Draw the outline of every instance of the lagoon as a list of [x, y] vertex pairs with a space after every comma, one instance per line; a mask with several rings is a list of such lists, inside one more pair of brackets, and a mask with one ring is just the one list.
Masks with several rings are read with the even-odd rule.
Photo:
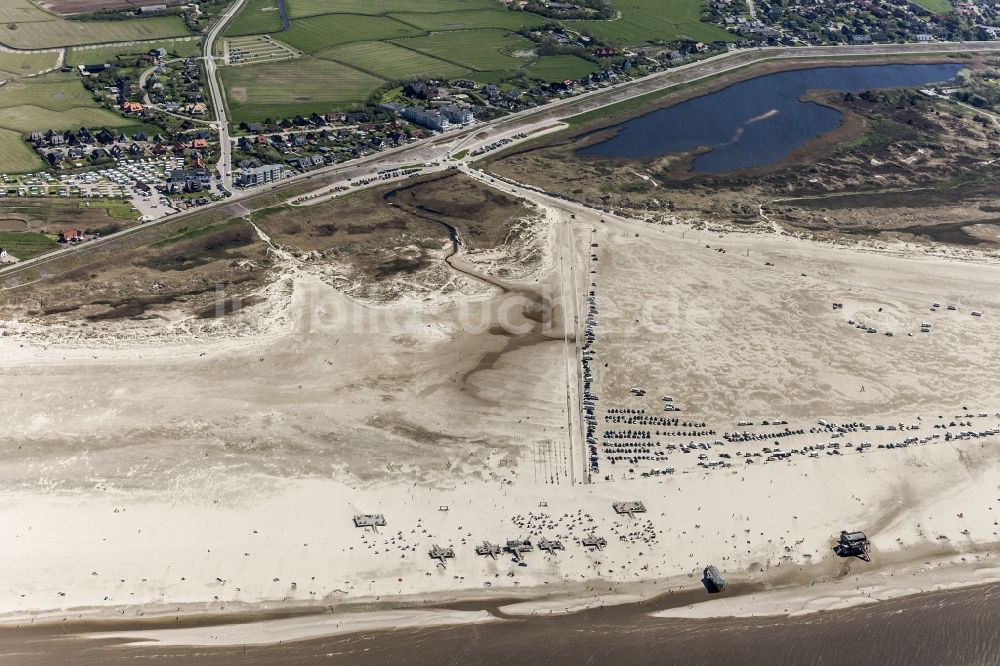
[[953, 79], [963, 66], [959, 64], [894, 64], [811, 68], [774, 73], [734, 84], [723, 89], [655, 111], [614, 126], [615, 136], [577, 151], [580, 156], [635, 159], [652, 158], [702, 147], [711, 149], [695, 157], [691, 170], [702, 173], [719, 173], [775, 164], [809, 141], [838, 127], [842, 116], [839, 110], [801, 99], [808, 90], [832, 90], [857, 93], [865, 90], [918, 87]]

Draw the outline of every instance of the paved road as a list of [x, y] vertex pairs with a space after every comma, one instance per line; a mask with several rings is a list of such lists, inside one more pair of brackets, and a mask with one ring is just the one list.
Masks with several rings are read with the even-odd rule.
[[232, 145], [229, 133], [229, 121], [226, 114], [226, 108], [213, 51], [215, 41], [243, 6], [247, 0], [236, 0], [221, 16], [208, 33], [203, 44], [203, 56], [208, 87], [216, 117], [216, 128], [218, 133], [220, 149], [220, 157], [217, 168], [222, 176], [222, 187], [227, 191], [233, 192], [233, 186], [231, 162]]
[[[581, 113], [598, 109], [643, 95], [694, 82], [762, 62], [851, 56], [862, 57], [938, 54], [1000, 51], [1000, 41], [988, 42], [898, 44], [881, 44], [860, 46], [775, 48], [732, 51], [645, 77], [553, 102], [547, 105], [420, 141], [348, 162], [292, 177], [251, 191], [235, 191], [230, 199], [134, 227], [86, 244], [40, 256], [0, 269], [0, 274], [10, 274], [54, 260], [65, 252], [76, 251], [101, 243], [110, 242], [130, 233], [230, 204], [234, 201], [313, 180], [317, 190], [347, 178], [365, 177], [391, 165], [407, 162], [421, 163], [445, 160], [455, 147], [474, 136], [476, 145], [487, 144], [499, 137], [514, 135], [523, 128], [538, 128]], [[225, 187], [232, 192], [231, 159], [231, 141], [214, 58], [208, 58], [206, 67], [223, 148], [219, 165]], [[206, 55], [211, 56], [211, 43], [246, 0], [237, 0], [226, 12], [210, 33], [206, 42]]]

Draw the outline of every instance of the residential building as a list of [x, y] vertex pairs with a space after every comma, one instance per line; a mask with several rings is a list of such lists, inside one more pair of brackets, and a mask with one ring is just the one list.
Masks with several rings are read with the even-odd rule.
[[187, 192], [199, 192], [211, 185], [211, 175], [206, 169], [195, 169], [187, 170], [179, 169], [171, 172], [166, 183], [166, 187], [167, 193], [172, 194]]
[[431, 110], [427, 110], [416, 107], [408, 107], [402, 111], [403, 118], [418, 125], [431, 129], [439, 131], [443, 131], [449, 128], [451, 124], [447, 118], [439, 112]]
[[277, 164], [269, 164], [243, 170], [237, 177], [236, 184], [241, 187], [251, 187], [274, 181], [280, 180], [284, 174], [284, 169], [283, 165]]
[[439, 108], [439, 112], [450, 122], [454, 124], [466, 124], [474, 121], [474, 116], [470, 110], [453, 105], [446, 105]]

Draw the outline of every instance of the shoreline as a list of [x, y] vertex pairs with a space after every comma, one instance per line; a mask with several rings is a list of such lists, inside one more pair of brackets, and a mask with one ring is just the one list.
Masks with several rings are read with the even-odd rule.
[[1000, 582], [1000, 562], [991, 556], [974, 562], [925, 562], [923, 566], [873, 571], [848, 580], [822, 582], [814, 585], [784, 588], [729, 598], [720, 598], [654, 613], [654, 617], [694, 619], [781, 617], [798, 617], [887, 601], [897, 600], [945, 590], [962, 589]]
[[[381, 602], [418, 607], [518, 596], [511, 613], [530, 613], [528, 601], [547, 612], [570, 598], [575, 608], [648, 599], [665, 590], [697, 588], [695, 575], [714, 561], [735, 584], [792, 585], [798, 569], [833, 576], [841, 563], [828, 552], [837, 529], [856, 525], [873, 536], [880, 565], [918, 556], [961, 558], [954, 550], [993, 549], [997, 541], [990, 486], [1000, 482], [995, 466], [997, 443], [992, 439], [974, 443], [940, 444], [814, 461], [803, 458], [780, 466], [751, 466], [738, 473], [681, 472], [673, 476], [574, 486], [532, 480], [530, 458], [514, 469], [494, 455], [477, 464], [492, 477], [402, 483], [397, 479], [372, 484], [319, 477], [287, 478], [256, 474], [215, 474], [241, 461], [216, 448], [191, 449], [198, 459], [211, 455], [212, 463], [171, 468], [168, 498], [158, 475], [118, 477], [94, 490], [90, 473], [77, 484], [43, 490], [26, 482], [0, 498], [0, 520], [11, 525], [9, 547], [0, 563], [11, 576], [4, 592], [2, 624], [76, 616], [81, 621], [105, 598], [104, 616], [207, 615], [227, 611], [338, 607]], [[538, 533], [563, 538], [568, 551], [556, 557], [532, 555], [526, 569], [473, 556], [473, 544]], [[624, 538], [647, 521], [618, 519], [611, 503], [629, 495], [645, 502], [659, 534], [652, 543]], [[811, 242], [784, 237], [763, 239], [728, 238], [734, 257], [743, 242], [765, 257], [816, 247]], [[352, 528], [351, 516], [369, 511], [387, 514], [388, 534], [375, 536]], [[557, 522], [564, 511], [585, 511], [582, 520], [525, 525], [519, 517], [539, 506]], [[871, 417], [873, 412], [841, 403], [808, 409], [813, 416]], [[457, 560], [442, 571], [426, 555], [434, 542], [456, 546]], [[592, 529], [607, 537], [611, 545], [602, 553], [588, 552], [572, 542]], [[710, 235], [664, 228], [655, 234], [695, 247]], [[878, 407], [873, 418], [892, 423], [915, 418], [910, 402], [904, 413]], [[917, 254], [903, 263], [951, 270], [958, 264]], [[31, 363], [10, 377], [29, 385], [47, 364]], [[53, 541], [75, 544], [73, 564], [47, 546]], [[973, 536], [960, 537], [953, 516], [961, 513]], [[203, 363], [229, 368], [233, 359], [208, 357]], [[303, 506], [326, 506], [322, 515], [301, 514]], [[878, 444], [894, 435], [874, 432], [863, 435]], [[67, 610], [48, 613], [64, 591]], [[383, 545], [399, 529], [408, 533], [394, 546]], [[538, 358], [530, 348], [521, 353], [528, 368]], [[552, 425], [537, 421], [524, 429], [532, 434]], [[939, 529], [951, 533], [952, 542], [933, 541]], [[333, 328], [319, 337], [319, 343], [341, 336]], [[822, 495], [822, 501], [799, 503], [809, 493]], [[563, 412], [553, 411], [549, 422], [562, 425]], [[711, 497], [726, 497], [723, 504], [701, 506]], [[104, 366], [87, 362], [88, 378]], [[986, 266], [974, 268], [970, 276], [987, 276]], [[561, 365], [554, 364], [553, 381], [560, 381]], [[73, 449], [86, 457], [89, 441]], [[746, 546], [734, 536], [747, 528]], [[958, 403], [934, 413], [956, 413]], [[252, 487], [253, 510], [244, 506]], [[743, 575], [764, 567], [765, 576]], [[315, 303], [302, 294], [299, 305]], [[824, 569], [809, 563], [822, 558]], [[117, 387], [116, 374], [106, 376]]]
[[958, 553], [952, 558], [924, 559], [916, 556], [901, 563], [891, 562], [870, 571], [817, 582], [769, 585], [734, 579], [721, 594], [709, 595], [699, 583], [667, 591], [657, 582], [658, 593], [649, 596], [637, 590], [650, 588], [650, 583], [632, 584], [636, 589], [589, 597], [572, 593], [572, 589], [533, 588], [522, 590], [496, 590], [496, 594], [440, 592], [419, 600], [412, 594], [388, 599], [361, 599], [341, 604], [268, 601], [235, 605], [223, 613], [198, 607], [205, 604], [163, 604], [161, 608], [144, 607], [140, 615], [110, 606], [0, 616], [0, 642], [6, 633], [24, 631], [42, 636], [55, 632], [95, 641], [115, 640], [120, 648], [149, 645], [176, 646], [207, 646], [268, 645], [344, 635], [495, 622], [536, 621], [627, 606], [650, 618], [696, 621], [747, 618], [776, 619], [805, 617], [856, 607], [915, 598], [941, 591], [971, 588], [1000, 582], [1000, 559], [988, 553], [983, 557], [963, 557]]

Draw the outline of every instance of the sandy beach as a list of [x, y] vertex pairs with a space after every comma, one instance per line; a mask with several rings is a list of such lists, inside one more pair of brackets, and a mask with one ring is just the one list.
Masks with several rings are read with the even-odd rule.
[[[563, 613], [698, 588], [703, 567], [714, 563], [732, 584], [756, 590], [668, 611], [671, 617], [803, 613], [920, 591], [997, 580], [1000, 437], [1000, 390], [992, 374], [1000, 332], [996, 258], [983, 252], [903, 245], [838, 246], [775, 233], [723, 233], [682, 224], [652, 225], [546, 206], [556, 231], [543, 237], [550, 259], [512, 290], [376, 307], [348, 299], [306, 269], [290, 272], [266, 302], [232, 318], [225, 335], [128, 345], [115, 337], [60, 345], [56, 336], [12, 332], [0, 339], [0, 378], [6, 399], [0, 438], [0, 524], [7, 526], [0, 550], [0, 612], [4, 624], [171, 615], [210, 618], [265, 607], [332, 609], [355, 603], [431, 606], [469, 598], [525, 599], [502, 610], [511, 615]], [[599, 303], [593, 365], [601, 432], [622, 429], [611, 409], [630, 409], [691, 424], [656, 426], [659, 456], [589, 468], [579, 405], [582, 332], [589, 290]], [[437, 611], [415, 616], [387, 611], [346, 622], [305, 616], [256, 635], [283, 641], [366, 628], [492, 621], [490, 614]], [[563, 550], [525, 553], [524, 563], [476, 555], [475, 545], [558, 538]], [[864, 529], [872, 540], [873, 562], [839, 558], [831, 551], [841, 529]], [[202, 644], [207, 634], [156, 630], [135, 636], [168, 644]], [[284, 322], [263, 335], [240, 334], [241, 319], [262, 315]], [[387, 524], [376, 531], [353, 527], [358, 514], [383, 514]], [[617, 515], [613, 503], [641, 500], [647, 512]], [[456, 556], [440, 564], [427, 554], [434, 545], [453, 548]], [[213, 641], [245, 641], [246, 630], [210, 633]], [[664, 415], [662, 396], [670, 394], [683, 411]], [[589, 534], [607, 540], [600, 551], [581, 544]], [[738, 433], [760, 434], [738, 442], [723, 438]], [[775, 450], [800, 452], [768, 461]], [[847, 320], [880, 330], [871, 335]]]

